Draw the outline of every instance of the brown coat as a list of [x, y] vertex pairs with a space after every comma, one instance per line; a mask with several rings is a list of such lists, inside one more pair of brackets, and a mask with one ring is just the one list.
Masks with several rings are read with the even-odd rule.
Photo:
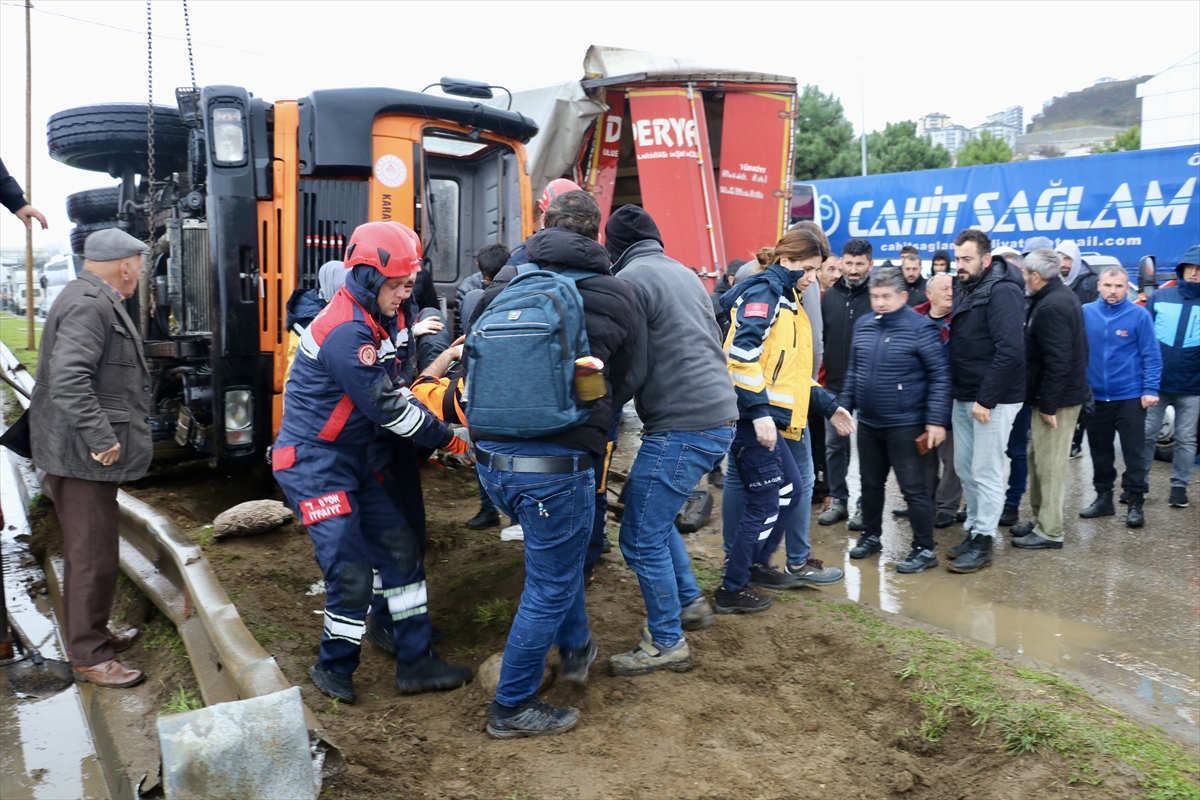
[[[113, 290], [94, 274], [86, 272], [66, 286], [53, 305], [43, 328], [36, 382], [30, 406], [31, 439], [34, 463], [52, 475], [104, 482], [134, 480], [145, 474], [152, 458], [152, 442], [148, 423], [151, 401], [150, 377], [137, 330]], [[122, 448], [118, 462], [106, 468], [90, 456], [103, 452], [119, 442]]]

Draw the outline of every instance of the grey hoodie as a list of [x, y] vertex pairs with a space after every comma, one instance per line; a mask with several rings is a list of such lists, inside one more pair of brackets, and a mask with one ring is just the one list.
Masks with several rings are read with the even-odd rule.
[[629, 283], [639, 305], [638, 336], [628, 380], [615, 401], [623, 405], [632, 396], [647, 433], [709, 429], [737, 421], [737, 403], [712, 306], [703, 284], [697, 274], [665, 255], [661, 243], [645, 239], [628, 247], [614, 266], [618, 278]]

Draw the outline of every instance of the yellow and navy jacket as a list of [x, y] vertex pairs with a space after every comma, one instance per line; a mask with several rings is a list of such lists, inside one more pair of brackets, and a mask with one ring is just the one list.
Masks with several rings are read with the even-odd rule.
[[732, 322], [724, 344], [730, 374], [736, 391], [740, 419], [750, 420], [770, 416], [785, 438], [800, 439], [806, 424], [811, 390], [820, 389], [818, 401], [827, 417], [836, 409], [833, 397], [813, 381], [813, 353], [811, 325], [799, 302], [795, 286], [804, 272], [788, 270], [775, 263], [762, 272], [752, 275], [722, 295], [720, 303]]

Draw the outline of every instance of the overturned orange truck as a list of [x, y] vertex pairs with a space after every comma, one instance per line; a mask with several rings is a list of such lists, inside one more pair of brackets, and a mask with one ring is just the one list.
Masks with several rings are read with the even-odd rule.
[[605, 219], [623, 204], [643, 206], [658, 223], [667, 254], [696, 271], [710, 287], [730, 259], [748, 259], [760, 247], [775, 243], [791, 219], [792, 165], [797, 100], [795, 77], [718, 68], [638, 51], [592, 45], [586, 53], [582, 81], [514, 93], [512, 108], [535, 120], [542, 132], [527, 145], [534, 192], [556, 177], [570, 177], [597, 197]]

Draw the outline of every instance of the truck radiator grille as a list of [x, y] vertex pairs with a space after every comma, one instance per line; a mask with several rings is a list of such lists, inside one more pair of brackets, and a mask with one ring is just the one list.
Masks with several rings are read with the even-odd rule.
[[297, 286], [301, 288], [313, 288], [317, 287], [319, 267], [331, 260], [341, 260], [352, 232], [359, 225], [367, 221], [369, 204], [369, 183], [364, 181], [301, 179], [299, 183], [298, 265]]
[[181, 232], [183, 254], [184, 334], [211, 334], [211, 290], [208, 229], [206, 225], [202, 227], [184, 226]]

